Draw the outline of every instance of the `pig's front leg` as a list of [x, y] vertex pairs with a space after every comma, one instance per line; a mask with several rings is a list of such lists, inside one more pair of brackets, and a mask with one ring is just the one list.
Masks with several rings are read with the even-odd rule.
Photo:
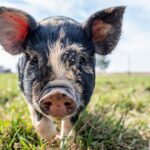
[[73, 126], [73, 124], [70, 120], [70, 118], [67, 118], [61, 121], [61, 126], [60, 139], [64, 138], [62, 137], [67, 137], [69, 134]]
[[29, 108], [31, 116], [32, 124], [33, 124], [35, 128], [38, 132], [42, 138], [48, 141], [51, 141], [52, 139], [57, 133], [56, 129], [53, 122], [49, 119], [38, 112], [30, 105], [29, 104]]
[[63, 119], [61, 122], [61, 128], [60, 139], [64, 138], [62, 137], [67, 137], [69, 135], [70, 136], [74, 135], [73, 136], [75, 135], [75, 131], [71, 129], [73, 128], [73, 127], [76, 123], [78, 119], [80, 113], [83, 109], [85, 107], [79, 107], [81, 108], [77, 110], [79, 111], [75, 114], [77, 115], [75, 115], [70, 118]]

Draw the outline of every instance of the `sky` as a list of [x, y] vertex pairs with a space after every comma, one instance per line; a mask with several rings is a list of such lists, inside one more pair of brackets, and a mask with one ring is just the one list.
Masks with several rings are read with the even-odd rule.
[[[106, 72], [125, 72], [129, 71], [134, 72], [150, 72], [150, 0], [113, 0], [115, 1], [109, 0], [79, 0], [81, 1], [73, 0], [0, 0], [0, 6], [12, 7], [23, 10], [27, 12], [33, 16], [37, 21], [39, 21], [44, 18], [51, 16], [65, 16], [70, 17], [80, 22], [84, 22], [90, 15], [102, 9], [114, 6], [124, 5], [128, 7], [127, 8], [124, 16], [122, 34], [121, 38], [118, 45], [112, 53], [108, 56], [111, 62]], [[10, 68], [14, 71], [16, 71], [16, 67], [19, 56], [12, 56], [1, 50], [0, 47], [0, 66], [2, 65], [6, 67], [6, 68]]]

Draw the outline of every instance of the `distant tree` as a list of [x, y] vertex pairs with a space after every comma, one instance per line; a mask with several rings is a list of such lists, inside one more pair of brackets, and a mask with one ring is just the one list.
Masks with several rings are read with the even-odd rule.
[[97, 55], [96, 58], [96, 67], [98, 67], [100, 71], [105, 72], [105, 71], [108, 67], [110, 63], [110, 58], [109, 60], [108, 56]]

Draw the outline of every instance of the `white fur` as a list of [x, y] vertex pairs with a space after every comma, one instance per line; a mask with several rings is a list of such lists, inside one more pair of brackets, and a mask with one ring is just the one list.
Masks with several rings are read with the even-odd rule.
[[41, 120], [38, 121], [36, 118], [36, 114], [37, 115], [35, 110], [31, 105], [27, 105], [29, 106], [30, 113], [31, 115], [31, 119], [33, 124], [35, 128], [43, 139], [47, 139], [45, 140], [50, 141], [57, 133], [56, 129], [53, 123], [53, 121], [52, 121], [48, 118], [45, 116], [42, 117]]

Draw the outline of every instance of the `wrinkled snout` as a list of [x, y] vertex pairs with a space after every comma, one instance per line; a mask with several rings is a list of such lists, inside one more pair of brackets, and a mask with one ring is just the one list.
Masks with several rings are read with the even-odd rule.
[[40, 107], [45, 114], [52, 116], [55, 118], [63, 118], [69, 115], [73, 114], [76, 109], [76, 104], [75, 97], [73, 95], [66, 91], [66, 89], [62, 88], [55, 88], [51, 90], [49, 91], [51, 92], [47, 92], [40, 101]]

